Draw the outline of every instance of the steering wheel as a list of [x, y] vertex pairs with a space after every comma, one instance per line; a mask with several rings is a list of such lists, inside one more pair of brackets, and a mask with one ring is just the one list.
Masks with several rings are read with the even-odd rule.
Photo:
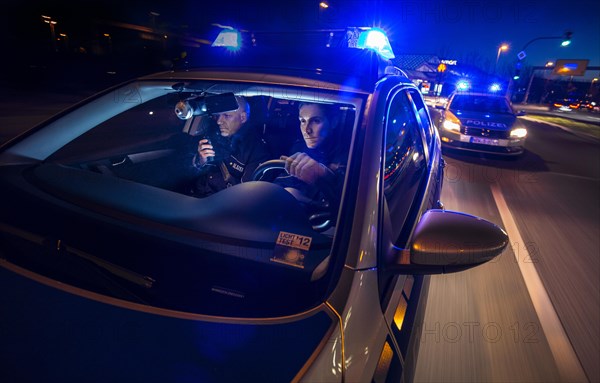
[[[287, 172], [285, 169], [285, 160], [275, 159], [276, 160], [271, 160], [261, 163], [255, 170], [252, 177], [253, 181], [262, 181], [273, 182], [281, 172]], [[264, 175], [268, 174], [268, 176]]]
[[[329, 201], [316, 201], [306, 197], [299, 189], [287, 187], [286, 190], [291, 194], [302, 204], [306, 206], [309, 216], [309, 220], [313, 229], [318, 232], [323, 232], [333, 226], [332, 214], [329, 208], [330, 206]], [[288, 173], [285, 169], [286, 160], [276, 159], [264, 162], [259, 165], [254, 172], [252, 178], [255, 181], [260, 181], [273, 182], [281, 172]]]

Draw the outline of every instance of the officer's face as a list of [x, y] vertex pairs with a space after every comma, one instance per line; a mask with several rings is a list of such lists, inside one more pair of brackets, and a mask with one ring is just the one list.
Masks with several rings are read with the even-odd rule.
[[300, 107], [299, 114], [300, 126], [304, 140], [308, 148], [316, 148], [323, 143], [330, 134], [331, 130], [330, 122], [318, 105], [314, 104], [310, 104]]
[[221, 135], [225, 137], [232, 136], [238, 132], [241, 127], [247, 120], [247, 116], [245, 112], [244, 113], [240, 107], [237, 110], [229, 112], [222, 113], [218, 115], [217, 123], [219, 126]]

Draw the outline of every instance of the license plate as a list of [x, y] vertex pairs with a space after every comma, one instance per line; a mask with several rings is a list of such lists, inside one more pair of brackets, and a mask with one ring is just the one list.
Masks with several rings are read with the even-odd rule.
[[471, 143], [481, 144], [490, 145], [496, 146], [499, 145], [499, 140], [497, 139], [493, 139], [478, 137], [471, 137], [470, 140]]

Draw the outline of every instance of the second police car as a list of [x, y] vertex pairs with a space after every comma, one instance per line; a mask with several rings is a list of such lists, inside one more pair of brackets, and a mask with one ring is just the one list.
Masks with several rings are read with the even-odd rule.
[[517, 117], [525, 114], [521, 111], [515, 112], [509, 100], [506, 96], [493, 93], [457, 91], [450, 96], [447, 105], [439, 108], [442, 109], [438, 125], [443, 146], [452, 149], [464, 150], [505, 155], [521, 155], [524, 151], [524, 146], [527, 134], [527, 130]]
[[[354, 48], [300, 47], [297, 42], [289, 49], [239, 48], [240, 33], [228, 27], [216, 41], [215, 51], [201, 53], [198, 67], [145, 76], [96, 95], [12, 140], [0, 149], [0, 304], [0, 355], [0, 370], [5, 381], [118, 382], [396, 382], [412, 380], [419, 345], [420, 327], [428, 292], [429, 274], [455, 272], [482, 264], [501, 253], [509, 241], [504, 230], [478, 217], [444, 210], [440, 201], [444, 164], [438, 135], [418, 88], [389, 62], [391, 52], [387, 39], [378, 29], [351, 30], [340, 35]], [[238, 108], [235, 96], [243, 96], [251, 106], [250, 119], [277, 159], [299, 135], [298, 106], [305, 102], [326, 104], [340, 115], [336, 144], [346, 155], [346, 170], [338, 212], [319, 204], [322, 215], [308, 215], [301, 197], [255, 175], [282, 164], [276, 160], [259, 166], [252, 181], [239, 183], [201, 199], [188, 194], [181, 168], [186, 150], [196, 150], [199, 140], [217, 125], [212, 115]], [[325, 35], [328, 46], [331, 42], [334, 32]]]

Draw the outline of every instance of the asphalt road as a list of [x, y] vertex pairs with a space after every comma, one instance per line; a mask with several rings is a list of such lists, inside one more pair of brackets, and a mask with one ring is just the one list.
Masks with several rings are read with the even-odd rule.
[[514, 224], [509, 233], [512, 246], [493, 262], [462, 273], [432, 277], [415, 380], [419, 382], [551, 382], [582, 381], [599, 382], [600, 336], [600, 287], [599, 236], [600, 208], [598, 197], [600, 189], [600, 146], [598, 141], [579, 137], [558, 128], [535, 122], [525, 121], [529, 131], [526, 154], [520, 159], [502, 159], [446, 152], [444, 156], [448, 164], [442, 198], [446, 208], [478, 215], [507, 228]]

